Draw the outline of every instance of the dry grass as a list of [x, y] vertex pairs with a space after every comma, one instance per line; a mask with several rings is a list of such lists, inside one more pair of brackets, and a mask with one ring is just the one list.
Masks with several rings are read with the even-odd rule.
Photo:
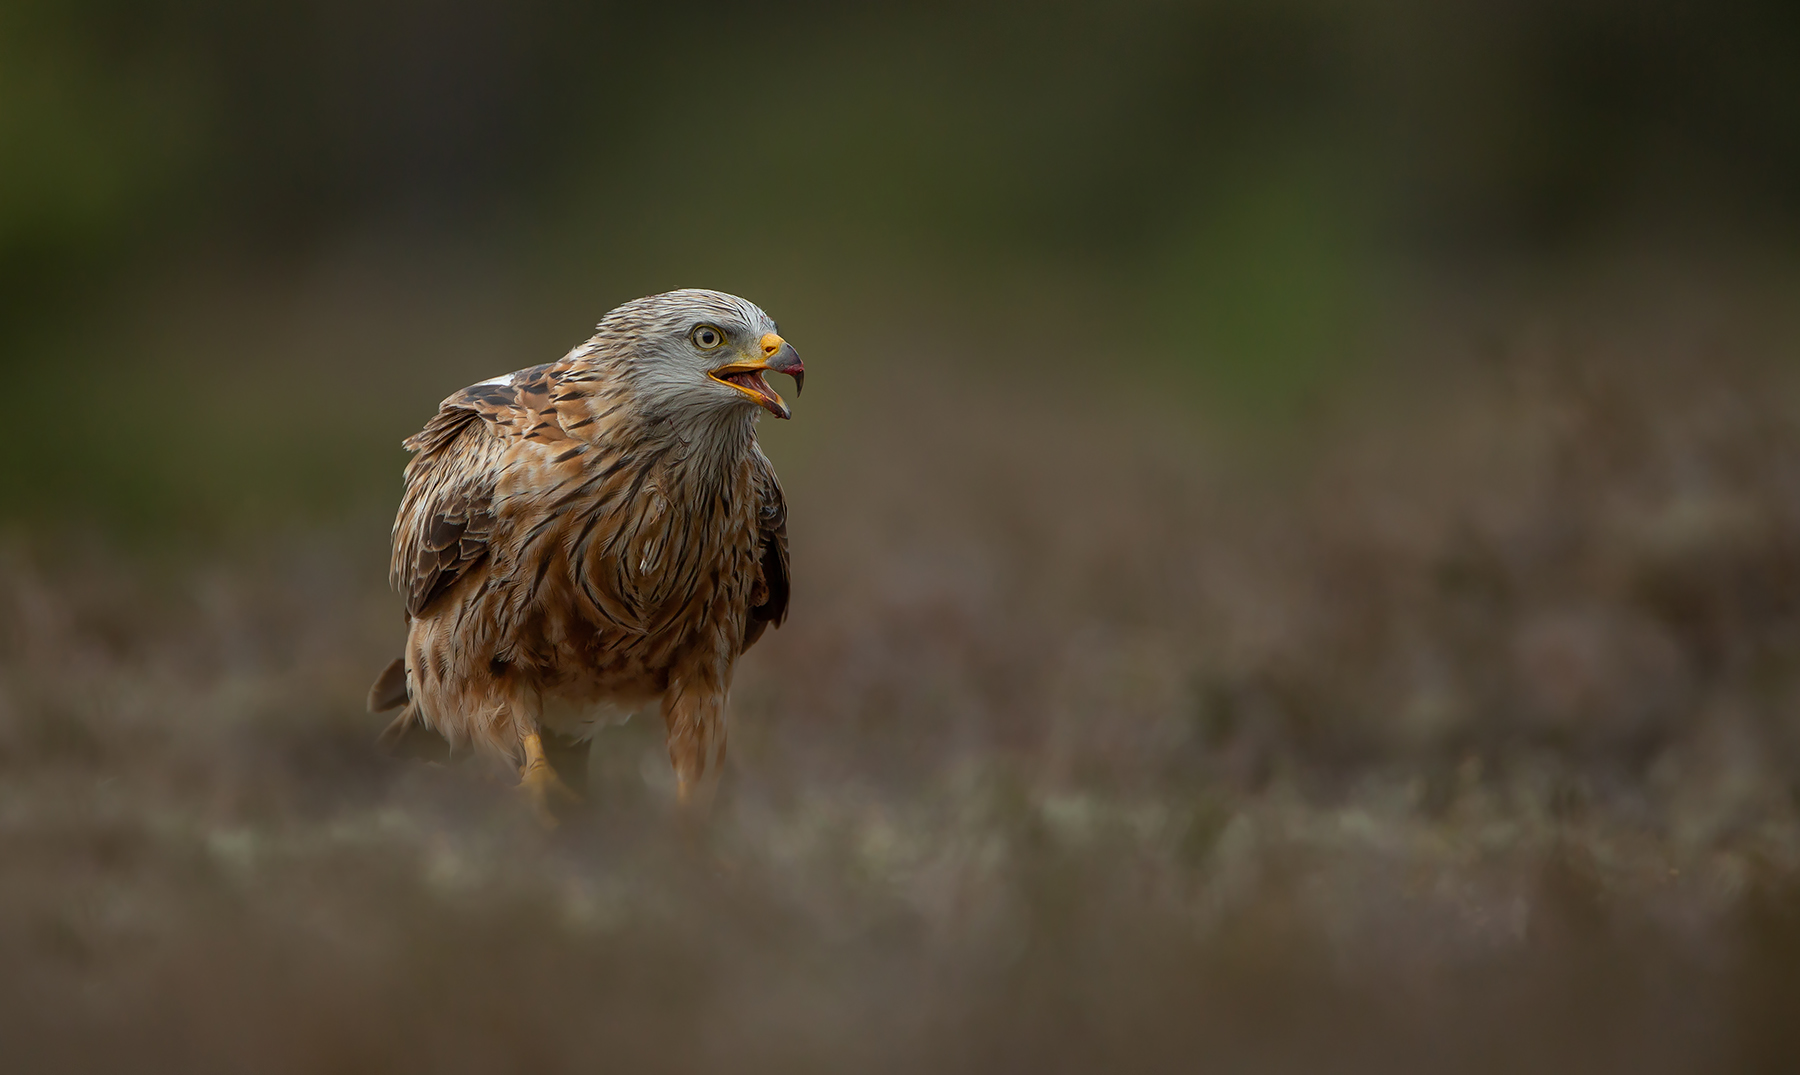
[[797, 584], [792, 621], [748, 658], [737, 690], [733, 769], [704, 847], [669, 832], [657, 731], [640, 719], [601, 738], [591, 812], [546, 837], [502, 790], [468, 773], [387, 764], [372, 757], [360, 695], [400, 638], [395, 602], [381, 587], [381, 524], [246, 540], [202, 557], [19, 534], [0, 563], [0, 1033], [11, 1070], [341, 1071], [646, 1070], [1786, 1070], [1800, 1052], [1789, 1010], [1800, 975], [1800, 445], [1776, 371], [1671, 349], [1625, 361], [1527, 349], [1318, 437], [1287, 477], [1247, 474], [1138, 403], [1078, 414], [973, 388], [926, 427], [888, 404], [913, 386], [866, 383], [840, 397], [839, 451], [787, 463]]

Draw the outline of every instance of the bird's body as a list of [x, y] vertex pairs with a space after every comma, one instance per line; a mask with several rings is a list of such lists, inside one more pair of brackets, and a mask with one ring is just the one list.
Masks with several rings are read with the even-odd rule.
[[725, 745], [724, 705], [736, 658], [787, 613], [786, 505], [778, 481], [754, 434], [758, 404], [785, 418], [787, 409], [761, 379], [762, 370], [803, 373], [797, 357], [755, 305], [718, 292], [686, 291], [635, 301], [610, 313], [594, 337], [561, 360], [477, 384], [452, 395], [407, 446], [414, 451], [394, 532], [392, 579], [406, 597], [409, 628], [405, 656], [371, 691], [371, 706], [406, 703], [384, 737], [391, 742], [428, 728], [457, 751], [468, 747], [519, 766], [528, 785], [555, 780], [542, 758], [540, 736], [580, 743], [610, 715], [660, 703], [683, 797], [716, 769]]

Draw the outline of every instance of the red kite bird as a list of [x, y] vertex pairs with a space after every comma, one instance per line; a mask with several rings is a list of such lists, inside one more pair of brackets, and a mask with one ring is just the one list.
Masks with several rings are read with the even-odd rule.
[[426, 741], [453, 753], [469, 748], [515, 766], [539, 816], [553, 823], [548, 804], [584, 774], [589, 738], [607, 718], [658, 701], [682, 803], [710, 788], [726, 745], [726, 698], [736, 658], [785, 617], [789, 595], [785, 500], [754, 431], [759, 408], [785, 420], [790, 409], [763, 379], [768, 370], [792, 375], [799, 393], [805, 368], [766, 313], [746, 300], [711, 290], [681, 290], [628, 302], [606, 315], [593, 337], [560, 360], [482, 382], [452, 395], [406, 447], [416, 453], [406, 469], [404, 496], [393, 528], [392, 583], [406, 597], [408, 644], [369, 692], [372, 711], [405, 706], [381, 737], [389, 748]]

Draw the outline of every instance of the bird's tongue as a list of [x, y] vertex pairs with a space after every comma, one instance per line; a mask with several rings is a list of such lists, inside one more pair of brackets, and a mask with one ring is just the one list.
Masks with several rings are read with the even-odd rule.
[[725, 379], [764, 398], [771, 398], [774, 394], [764, 379], [760, 370], [746, 370], [728, 375]]
[[790, 413], [785, 405], [763, 378], [763, 371], [759, 369], [750, 369], [729, 374], [721, 378], [750, 392], [764, 408], [777, 417], [784, 419], [788, 418]]

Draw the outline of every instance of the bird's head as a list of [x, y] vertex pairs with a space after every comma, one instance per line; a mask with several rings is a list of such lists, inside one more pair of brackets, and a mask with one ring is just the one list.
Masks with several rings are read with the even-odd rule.
[[797, 396], [801, 390], [805, 369], [795, 349], [778, 334], [774, 321], [756, 305], [736, 296], [711, 290], [685, 289], [634, 300], [613, 310], [600, 322], [596, 343], [612, 343], [623, 355], [628, 374], [647, 401], [666, 411], [711, 411], [759, 406], [783, 420], [791, 417], [788, 406], [763, 377], [769, 371], [793, 376]]

